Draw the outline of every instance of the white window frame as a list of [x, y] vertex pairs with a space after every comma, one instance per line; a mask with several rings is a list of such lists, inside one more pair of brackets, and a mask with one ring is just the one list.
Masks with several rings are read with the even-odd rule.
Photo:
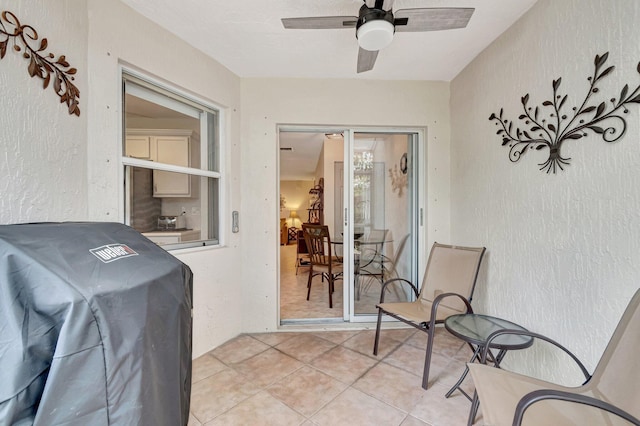
[[[211, 171], [200, 168], [179, 166], [125, 156], [124, 145], [126, 134], [124, 111], [120, 118], [119, 171], [119, 181], [125, 183], [125, 167], [139, 167], [156, 170], [189, 174], [193, 176], [217, 179], [218, 183], [217, 200], [213, 202], [213, 208], [217, 210], [217, 238], [164, 245], [161, 247], [169, 251], [184, 249], [220, 247], [224, 243], [225, 222], [223, 213], [224, 209], [225, 191], [225, 129], [226, 118], [225, 109], [214, 102], [192, 94], [172, 84], [157, 79], [145, 73], [121, 64], [119, 71], [121, 84], [124, 85], [125, 74], [157, 88], [159, 96], [165, 91], [194, 104], [195, 108], [205, 110], [212, 110], [217, 116], [216, 141], [213, 148], [217, 153], [217, 166], [219, 171]], [[120, 221], [125, 223], [129, 215], [125, 185], [120, 185]], [[206, 122], [201, 115], [199, 119], [201, 126], [201, 135], [208, 133]], [[124, 105], [124, 86], [119, 92], [120, 105]], [[201, 143], [201, 149], [204, 153], [207, 149], [207, 143]], [[208, 218], [214, 212], [207, 210]], [[207, 158], [203, 154], [202, 159]], [[162, 102], [157, 102], [162, 106]]]

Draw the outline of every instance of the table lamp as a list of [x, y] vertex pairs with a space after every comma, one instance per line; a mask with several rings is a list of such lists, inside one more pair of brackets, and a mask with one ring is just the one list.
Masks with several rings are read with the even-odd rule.
[[296, 221], [300, 221], [297, 211], [298, 210], [291, 210], [289, 216], [291, 220], [291, 227], [297, 227], [296, 225]]

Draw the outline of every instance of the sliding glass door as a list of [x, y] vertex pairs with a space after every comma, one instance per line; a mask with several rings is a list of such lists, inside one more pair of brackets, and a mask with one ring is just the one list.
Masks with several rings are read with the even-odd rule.
[[[416, 256], [418, 244], [418, 218], [416, 182], [417, 168], [414, 160], [417, 156], [419, 134], [411, 132], [390, 132], [352, 131], [349, 135], [346, 151], [350, 160], [348, 173], [343, 173], [344, 166], [336, 163], [336, 169], [345, 176], [344, 182], [349, 190], [343, 197], [343, 204], [348, 207], [339, 209], [345, 219], [339, 223], [343, 229], [338, 231], [344, 233], [344, 228], [348, 228], [350, 255], [349, 286], [344, 287], [349, 293], [349, 321], [371, 321], [377, 313], [376, 305], [379, 301], [383, 282], [395, 278], [403, 278], [415, 283], [417, 278]], [[396, 282], [385, 289], [385, 301], [409, 301], [413, 296], [409, 289]]]
[[[280, 150], [280, 221], [289, 234], [288, 241], [282, 230], [279, 241], [281, 257], [280, 278], [280, 318], [282, 324], [349, 321], [364, 322], [375, 320], [383, 281], [394, 278], [402, 278], [414, 283], [418, 282], [418, 247], [422, 247], [423, 225], [419, 220], [422, 207], [418, 198], [419, 167], [424, 137], [422, 130], [330, 128], [295, 126], [281, 126], [279, 130]], [[343, 259], [343, 278], [336, 287], [337, 294], [333, 293], [334, 307], [329, 309], [325, 285], [319, 277], [315, 278], [309, 300], [305, 300], [308, 269], [305, 253], [300, 250], [298, 230], [305, 222], [326, 225], [332, 238], [332, 252]], [[407, 286], [389, 285], [385, 294], [386, 301], [407, 301], [413, 297]], [[311, 193], [321, 187], [321, 197]]]

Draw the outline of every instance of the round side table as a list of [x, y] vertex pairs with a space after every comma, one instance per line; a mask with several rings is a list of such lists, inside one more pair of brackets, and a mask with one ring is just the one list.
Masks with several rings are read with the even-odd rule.
[[[487, 361], [480, 358], [485, 348], [487, 338], [494, 332], [507, 329], [512, 330], [527, 331], [526, 329], [510, 321], [486, 315], [476, 314], [460, 314], [448, 317], [444, 323], [446, 330], [469, 345], [474, 352], [469, 362], [479, 361], [484, 363], [491, 362], [495, 367], [499, 366], [507, 351], [528, 348], [533, 344], [533, 338], [529, 336], [515, 335], [502, 335], [493, 340], [490, 345], [490, 349], [498, 349], [498, 353], [494, 355], [491, 351], [488, 351]], [[460, 386], [468, 374], [469, 369], [466, 365], [464, 371], [456, 383], [446, 394], [447, 399], [457, 388], [472, 403], [468, 424], [472, 426], [479, 404], [476, 392], [472, 398]]]

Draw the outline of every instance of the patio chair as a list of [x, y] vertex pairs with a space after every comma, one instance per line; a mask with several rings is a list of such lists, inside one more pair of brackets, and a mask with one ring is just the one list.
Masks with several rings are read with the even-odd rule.
[[307, 300], [309, 300], [313, 276], [321, 275], [323, 282], [326, 277], [328, 282], [329, 302], [329, 307], [333, 308], [332, 298], [332, 294], [334, 290], [334, 280], [341, 279], [343, 271], [342, 266], [342, 261], [332, 255], [332, 245], [327, 225], [321, 225], [303, 224], [302, 227], [307, 249], [309, 253], [310, 266], [307, 285], [308, 289], [307, 296]]
[[489, 337], [488, 342], [503, 334], [524, 334], [543, 340], [564, 351], [576, 362], [587, 380], [582, 386], [568, 387], [480, 364], [469, 364], [470, 369], [482, 408], [484, 423], [497, 426], [512, 425], [552, 425], [556, 426], [571, 425], [640, 425], [640, 381], [638, 377], [640, 338], [640, 290], [638, 290], [629, 303], [592, 375], [587, 370], [577, 357], [554, 340], [535, 333], [507, 330], [494, 333]]
[[[404, 322], [426, 333], [428, 337], [423, 374], [422, 387], [427, 390], [435, 328], [436, 324], [442, 324], [449, 315], [474, 312], [470, 304], [483, 255], [485, 251], [485, 247], [463, 247], [434, 243], [431, 249], [423, 282], [420, 290], [411, 282], [402, 278], [395, 278], [387, 281], [382, 285], [380, 302], [377, 306], [378, 310], [378, 317], [373, 354], [377, 355], [380, 336], [382, 315], [385, 314]], [[384, 299], [386, 287], [391, 285], [406, 284], [412, 289], [415, 296], [415, 301], [403, 302], [384, 303]]]

